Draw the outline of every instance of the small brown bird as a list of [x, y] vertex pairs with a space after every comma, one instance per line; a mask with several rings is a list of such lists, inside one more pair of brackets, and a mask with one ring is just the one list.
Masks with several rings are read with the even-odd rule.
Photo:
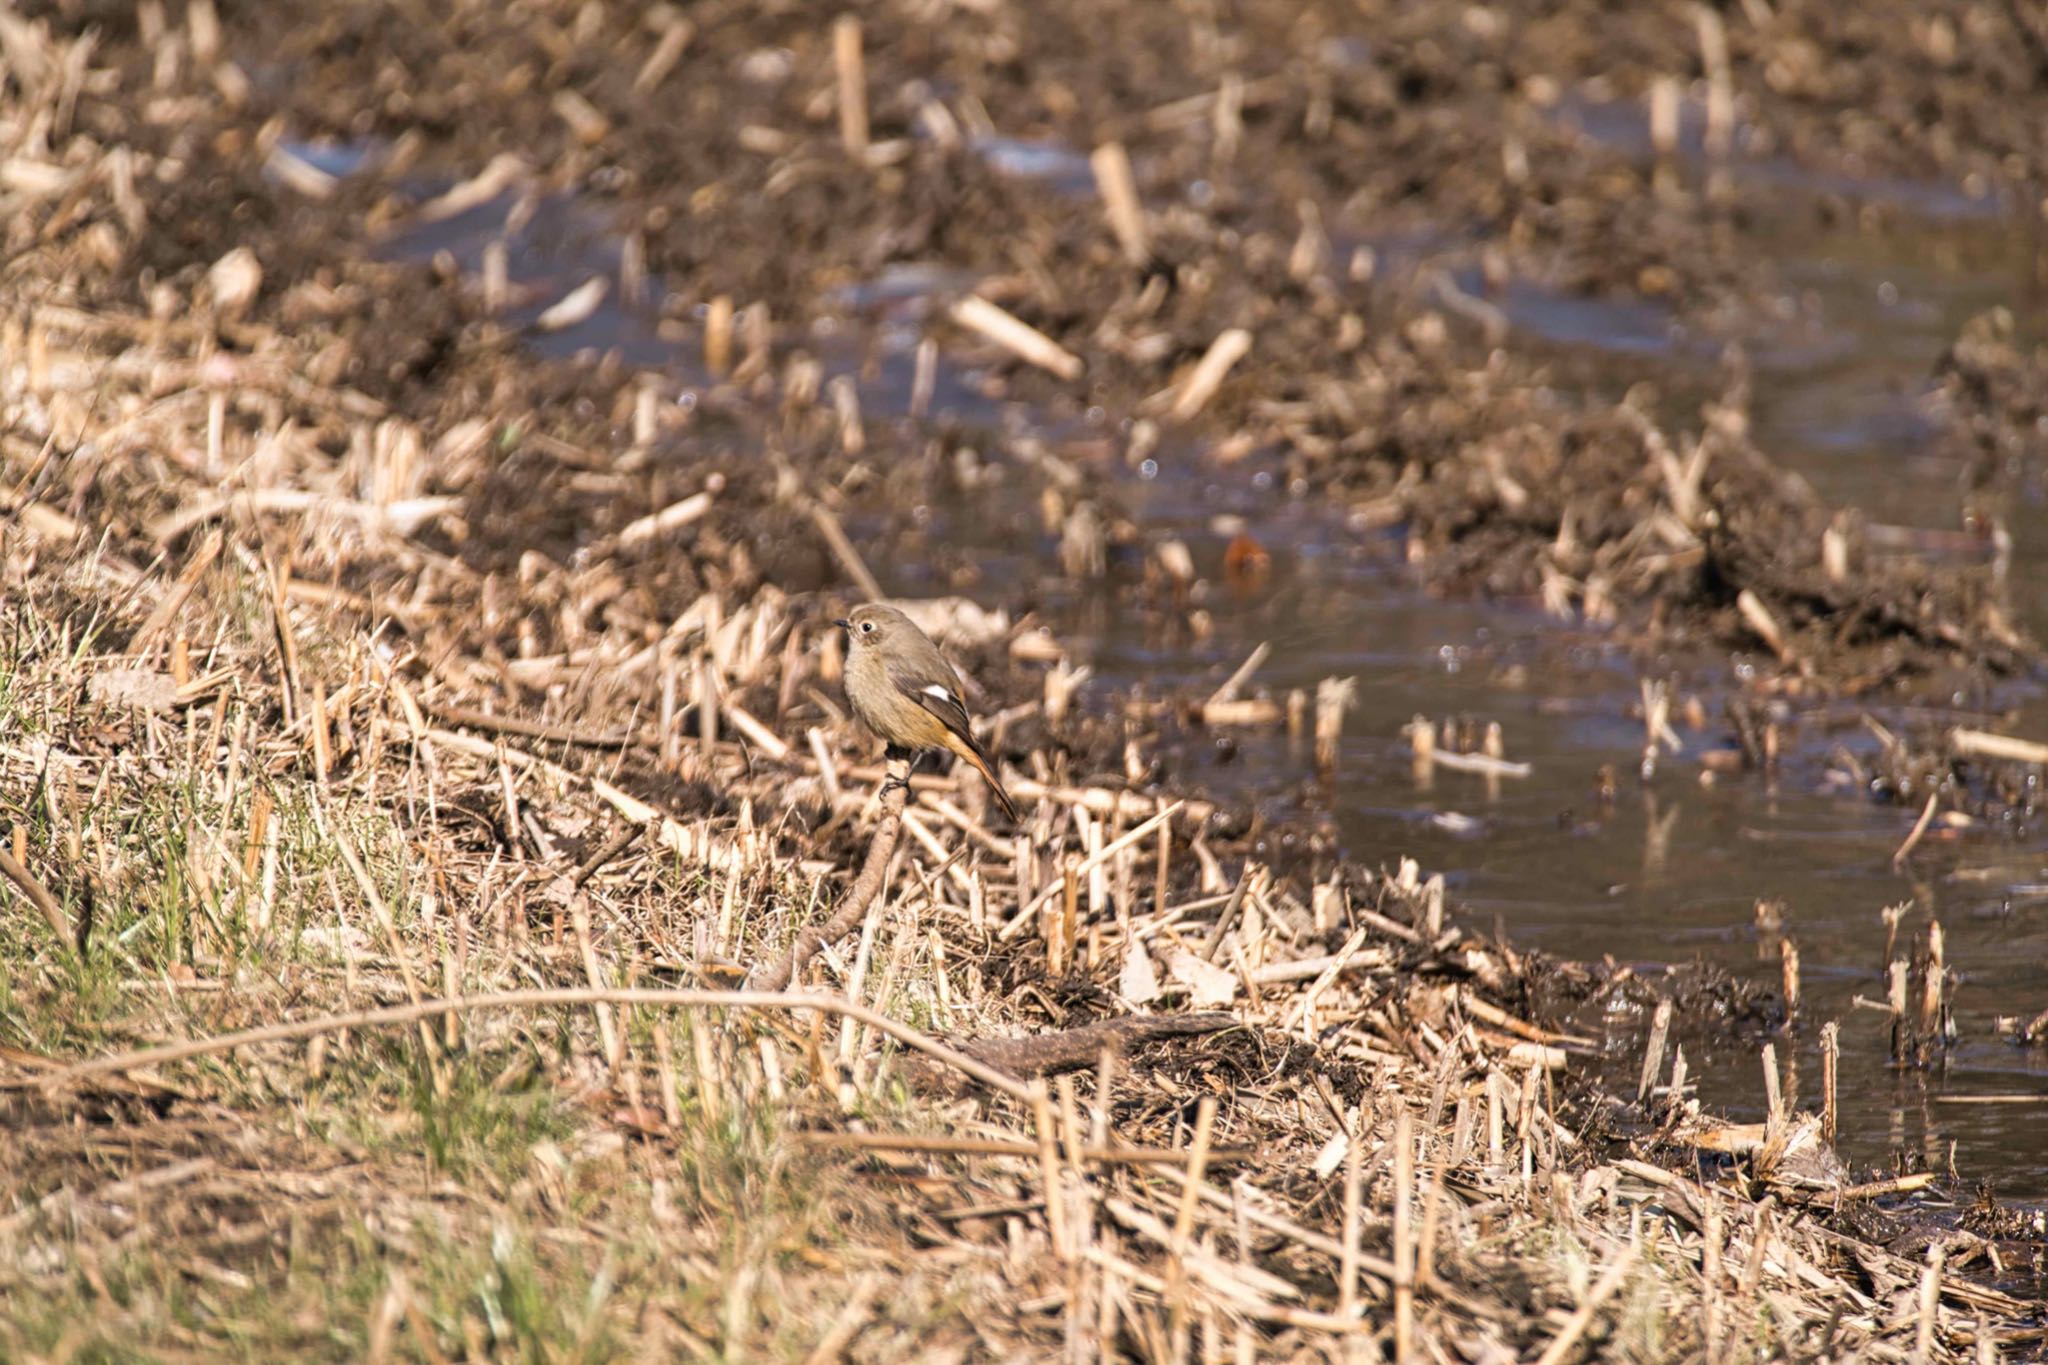
[[933, 643], [906, 614], [892, 606], [872, 602], [855, 609], [849, 618], [834, 622], [848, 633], [848, 656], [844, 673], [845, 690], [855, 716], [894, 751], [948, 750], [974, 766], [984, 778], [997, 802], [1013, 824], [1020, 819], [1016, 808], [1001, 784], [989, 754], [974, 737], [957, 673]]

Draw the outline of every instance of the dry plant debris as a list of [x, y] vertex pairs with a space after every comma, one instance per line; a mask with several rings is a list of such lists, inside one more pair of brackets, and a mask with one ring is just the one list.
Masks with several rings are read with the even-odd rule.
[[[0, 269], [0, 812], [9, 964], [0, 982], [0, 1351], [9, 1356], [605, 1357], [617, 1354], [907, 1359], [1390, 1355], [1397, 1359], [1852, 1357], [1962, 1360], [2040, 1350], [2042, 1306], [1987, 1283], [1995, 1242], [1955, 1230], [1901, 1252], [1870, 1188], [1828, 1165], [1812, 1119], [1780, 1114], [1755, 1143], [1721, 1142], [1677, 1082], [1645, 1100], [1646, 1137], [1571, 1079], [1577, 1041], [1535, 1017], [1560, 968], [1459, 927], [1440, 880], [1350, 866], [1270, 867], [1209, 801], [1094, 777], [1105, 722], [1069, 712], [1074, 674], [1031, 632], [1000, 622], [974, 646], [997, 698], [994, 747], [1025, 771], [1026, 829], [990, 829], [968, 783], [921, 775], [903, 805], [868, 809], [874, 769], [837, 718], [823, 585], [867, 576], [842, 520], [861, 482], [862, 414], [776, 343], [767, 297], [793, 262], [749, 260], [706, 309], [706, 372], [727, 375], [691, 413], [650, 410], [636, 378], [540, 365], [474, 300], [363, 254], [314, 267], [326, 213], [387, 211], [246, 118], [292, 70], [241, 64], [275, 18], [199, 0], [82, 25], [83, 5], [0, 15], [0, 164], [8, 253]], [[1419, 535], [1481, 551], [1486, 529], [1520, 517], [1556, 548], [1548, 563], [1613, 595], [1680, 577], [1751, 584], [1791, 660], [1812, 659], [1823, 619], [1928, 648], [2024, 651], [1965, 596], [1849, 590], [1753, 552], [1818, 515], [1790, 502], [1754, 537], [1717, 498], [1757, 473], [1732, 419], [1680, 458], [1622, 412], [1597, 419], [1637, 532], [1597, 540], [1584, 512], [1544, 507], [1514, 463], [1456, 464], [1428, 491], [1385, 462]], [[647, 144], [613, 87], [655, 96], [703, 53], [745, 61], [759, 86], [796, 60], [833, 73], [827, 130], [776, 125], [792, 95], [734, 111], [796, 205], [738, 208], [710, 174], [704, 211], [772, 227], [851, 178], [901, 178], [906, 110], [847, 103], [897, 47], [845, 22], [737, 54], [729, 27], [658, 4], [615, 26], [600, 4], [394, 25], [399, 53], [481, 23], [480, 56], [526, 43], [594, 76], [532, 105], [532, 146]], [[1197, 288], [1154, 341], [1149, 283], [1086, 326], [1039, 262], [952, 316], [1063, 379], [1107, 362], [1124, 392], [1182, 345], [1171, 417], [1231, 423], [1258, 409], [1251, 371], [1300, 348], [1253, 318], [1208, 319]], [[1364, 431], [1417, 383], [1435, 387], [1416, 420], [1461, 401], [1453, 364], [1421, 319], [1412, 338], [1376, 341], [1385, 370], [1318, 413], [1283, 395], [1262, 419], [1313, 454], [1330, 411]], [[827, 914], [879, 829], [888, 838], [851, 940], [823, 943], [785, 995], [725, 990]], [[1278, 103], [1333, 95], [1236, 77], [1189, 105], [1156, 108], [1127, 134], [1208, 119], [1227, 150]], [[1152, 258], [1196, 270], [1219, 225], [1170, 213], [1077, 263], [1076, 281]], [[542, 159], [504, 159], [407, 211], [425, 222], [540, 191]], [[404, 81], [404, 61], [362, 87], [434, 126], [456, 89]], [[335, 55], [393, 16], [366, 4], [320, 19], [306, 41]], [[572, 330], [610, 291], [582, 280], [534, 316], [539, 331]], [[962, 195], [1005, 196], [954, 151], [925, 231]], [[649, 227], [641, 265], [687, 274], [687, 232]], [[1444, 487], [1485, 477], [1474, 526], [1453, 529]], [[1104, 554], [1101, 508], [1073, 538], [1083, 567]], [[507, 80], [559, 82], [522, 54]]]

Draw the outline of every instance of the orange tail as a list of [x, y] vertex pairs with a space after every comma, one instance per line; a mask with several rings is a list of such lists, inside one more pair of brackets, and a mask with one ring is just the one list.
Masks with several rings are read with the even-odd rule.
[[1018, 810], [998, 779], [991, 761], [979, 745], [971, 743], [956, 751], [977, 769], [986, 782], [991, 793], [1011, 824], [1021, 824], [1021, 817]]

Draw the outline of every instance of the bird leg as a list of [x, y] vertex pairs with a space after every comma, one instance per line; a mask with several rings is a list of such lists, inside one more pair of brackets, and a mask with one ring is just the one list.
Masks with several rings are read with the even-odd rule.
[[894, 789], [900, 787], [908, 792], [912, 773], [920, 756], [918, 752], [905, 749], [895, 745], [888, 745], [884, 753], [888, 774], [878, 792], [878, 796], [885, 797]]

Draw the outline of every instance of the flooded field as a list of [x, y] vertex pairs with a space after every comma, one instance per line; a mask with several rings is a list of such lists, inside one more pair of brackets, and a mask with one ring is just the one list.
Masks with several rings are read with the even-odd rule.
[[[0, 1228], [0, 1356], [245, 1345], [339, 1357], [1264, 1358], [1370, 1349], [1389, 1359], [2039, 1358], [2048, 1340], [2048, 839], [2048, 323], [2046, 30], [2020, 7], [1886, 5], [1839, 16], [1771, 6], [886, 5], [835, 17], [782, 6], [340, 4], [314, 15], [206, 0], [178, 12], [75, 1], [0, 14], [0, 201], [15, 210], [0, 276], [0, 616], [0, 906], [27, 926], [0, 985]], [[837, 618], [872, 594], [925, 601], [1024, 818], [1013, 826], [936, 768], [896, 787], [844, 704]]]
[[[1650, 662], [1606, 631], [1556, 621], [1531, 601], [1469, 602], [1425, 592], [1403, 562], [1400, 527], [1360, 529], [1344, 504], [1297, 487], [1266, 458], [1221, 464], [1183, 435], [1107, 478], [1140, 543], [1180, 539], [1213, 592], [1200, 644], [1110, 586], [1066, 581], [1036, 512], [940, 495], [921, 517], [923, 553], [884, 567], [883, 587], [906, 597], [945, 595], [956, 584], [1039, 583], [1041, 616], [1094, 672], [1096, 694], [1191, 692], [1221, 679], [1260, 644], [1272, 651], [1256, 682], [1276, 696], [1339, 675], [1359, 682], [1335, 783], [1315, 786], [1303, 744], [1275, 733], [1226, 731], [1184, 748], [1182, 774], [1206, 788], [1329, 820], [1343, 854], [1362, 860], [1416, 858], [1514, 941], [1572, 960], [1610, 959], [1652, 979], [1668, 967], [1703, 962], [1771, 991], [1780, 985], [1779, 937], [1797, 940], [1806, 973], [1805, 1010], [1788, 1048], [1790, 1076], [1817, 1085], [1816, 1021], [1843, 1021], [1844, 1156], [1879, 1168], [1897, 1151], [1995, 1183], [2005, 1199], [2048, 1201], [2048, 1056], [2005, 1035], [2045, 1007], [2040, 963], [2048, 960], [2048, 855], [2031, 824], [1962, 835], [1899, 869], [1891, 861], [1916, 813], [1879, 800], [1834, 758], [1843, 751], [1871, 764], [1881, 746], [1863, 716], [1906, 734], [1981, 723], [2028, 735], [2048, 733], [2048, 704], [2036, 679], [1906, 703], [1877, 701], [1795, 710], [1777, 768], [1716, 781], [1698, 754], [1733, 744], [1723, 709], [1765, 661], [1685, 649]], [[1776, 202], [1744, 231], [1773, 288], [1763, 315], [1730, 327], [1641, 302], [1592, 299], [1513, 280], [1490, 290], [1473, 264], [1483, 244], [1425, 228], [1381, 255], [1380, 289], [1395, 293], [1439, 273], [1499, 310], [1507, 345], [1550, 359], [1594, 393], [1654, 383], [1678, 428], [1712, 393], [1721, 348], [1740, 343], [1753, 359], [1752, 437], [1833, 504], [1859, 510], [1875, 554], [1976, 564], [1991, 560], [1963, 453], [1942, 444], [1936, 369], [1969, 320], [2001, 307], [2032, 337], [2048, 287], [2048, 240], [2024, 212], [1935, 184], [1828, 178], [1769, 162], [1736, 172], [1769, 186]], [[383, 244], [386, 254], [477, 274], [490, 243], [510, 240], [510, 278], [534, 300], [507, 320], [529, 322], [582, 280], [617, 274], [621, 241], [607, 215], [569, 199], [550, 200], [507, 240], [508, 197]], [[851, 379], [870, 418], [906, 423], [924, 325], [975, 278], [937, 263], [896, 267], [839, 290], [842, 318], [812, 326], [828, 374]], [[1888, 1056], [1883, 908], [1904, 904], [1943, 923], [1956, 984], [1956, 1044], [1933, 1075], [1899, 1070]], [[1021, 443], [1091, 449], [1128, 440], [1129, 419], [989, 394], [984, 371], [940, 363], [925, 421], [996, 451]], [[710, 382], [694, 332], [663, 337], [657, 308], [608, 301], [582, 323], [531, 343], [544, 357], [612, 356], [661, 379], [680, 402]], [[1499, 723], [1526, 777], [1416, 776], [1406, 726], [1460, 717]], [[1703, 1100], [1748, 1122], [1762, 1119], [1756, 1037], [1707, 1030], [1689, 1041]], [[1668, 676], [1709, 718], [1643, 782], [1639, 679]], [[1085, 157], [1055, 143], [978, 145], [994, 169], [1076, 198], [1093, 193]], [[2048, 538], [2039, 470], [2025, 471], [2006, 510], [2013, 581], [2048, 585]], [[1610, 105], [1567, 110], [1559, 120], [1597, 141], [1648, 157], [1643, 112]], [[1617, 1083], [1632, 1081], [1645, 1021], [1634, 1011], [1576, 1021], [1603, 1039]], [[1225, 567], [1230, 543], [1246, 535], [1271, 562], [1251, 583]], [[2048, 635], [2048, 592], [2022, 589], [2015, 601], [2030, 632]], [[1759, 926], [1759, 904], [1779, 904], [1783, 932]], [[992, 609], [1010, 604], [985, 586], [967, 590]]]

